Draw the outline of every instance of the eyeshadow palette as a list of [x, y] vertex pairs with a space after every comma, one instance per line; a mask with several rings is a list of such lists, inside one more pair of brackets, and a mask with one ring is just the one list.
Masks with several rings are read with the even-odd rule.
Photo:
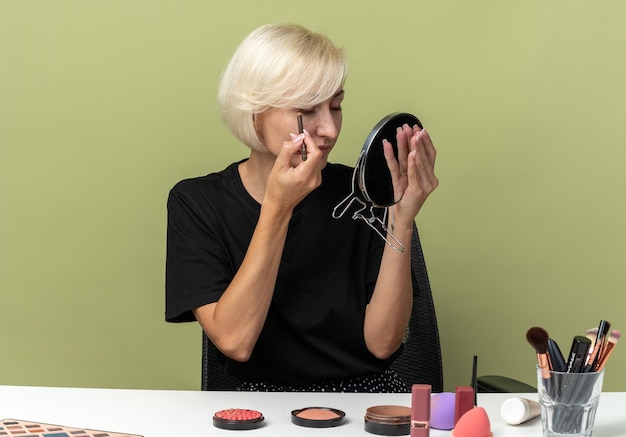
[[143, 437], [139, 435], [109, 432], [55, 425], [11, 419], [0, 420], [0, 436], [31, 437]]

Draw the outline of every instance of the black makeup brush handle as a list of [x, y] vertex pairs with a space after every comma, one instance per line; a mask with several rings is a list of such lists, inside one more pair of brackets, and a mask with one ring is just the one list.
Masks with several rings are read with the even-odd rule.
[[551, 338], [549, 338], [548, 343], [548, 347], [547, 352], [549, 356], [550, 362], [552, 366], [552, 370], [560, 372], [565, 372], [567, 369], [567, 364], [557, 343]]

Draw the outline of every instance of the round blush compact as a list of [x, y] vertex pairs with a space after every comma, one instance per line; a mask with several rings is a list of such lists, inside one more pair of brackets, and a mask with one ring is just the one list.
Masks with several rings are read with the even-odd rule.
[[411, 411], [410, 407], [390, 405], [382, 405], [370, 407], [366, 410], [366, 414], [364, 419], [365, 423], [365, 431], [373, 434], [390, 436], [409, 435], [410, 431]]
[[264, 424], [264, 416], [258, 411], [246, 409], [232, 408], [231, 409], [221, 410], [216, 412], [213, 417], [213, 425], [218, 428], [230, 430], [247, 430], [259, 428]]
[[338, 426], [344, 424], [345, 414], [343, 411], [331, 408], [323, 407], [308, 407], [301, 409], [291, 411], [291, 419], [292, 423], [300, 426], [316, 428], [325, 428]]

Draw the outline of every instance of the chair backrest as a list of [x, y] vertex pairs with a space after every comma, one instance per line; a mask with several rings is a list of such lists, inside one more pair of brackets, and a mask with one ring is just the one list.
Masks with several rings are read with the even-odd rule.
[[414, 384], [431, 384], [433, 392], [443, 392], [443, 370], [438, 327], [435, 309], [425, 262], [418, 230], [414, 227], [412, 236], [411, 251], [411, 260], [413, 280], [413, 308], [409, 323], [408, 336], [405, 342], [403, 352], [395, 361], [392, 366], [410, 388]]
[[[411, 248], [411, 258], [414, 296], [412, 313], [409, 324], [408, 333], [402, 354], [397, 358], [392, 366], [398, 373], [409, 387], [414, 384], [431, 384], [433, 392], [443, 392], [443, 372], [438, 328], [435, 310], [419, 235], [416, 227], [414, 227]], [[225, 373], [221, 355], [203, 331], [202, 338], [202, 374], [201, 389], [213, 391], [235, 390], [239, 382], [237, 378]]]
[[202, 331], [202, 372], [201, 389], [205, 391], [234, 391], [239, 384], [239, 378], [227, 374], [224, 370], [223, 358], [217, 349], [208, 337], [204, 331]]

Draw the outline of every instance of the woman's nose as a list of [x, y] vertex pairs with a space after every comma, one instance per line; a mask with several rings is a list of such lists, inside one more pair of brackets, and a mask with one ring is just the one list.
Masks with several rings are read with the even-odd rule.
[[338, 136], [340, 127], [339, 122], [340, 124], [341, 113], [337, 116], [330, 110], [320, 111], [316, 120], [316, 126], [315, 133], [320, 137], [335, 138]]

